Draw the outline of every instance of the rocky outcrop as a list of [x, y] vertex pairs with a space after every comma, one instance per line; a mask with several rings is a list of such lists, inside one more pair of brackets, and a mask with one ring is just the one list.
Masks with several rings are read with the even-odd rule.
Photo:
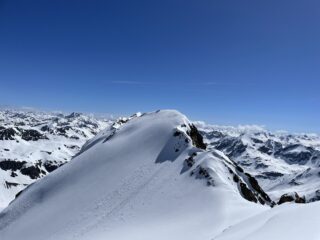
[[19, 170], [27, 163], [24, 161], [8, 160], [2, 160], [4, 161], [0, 161], [0, 167], [2, 170], [9, 171], [7, 170], [15, 171]]
[[40, 139], [48, 139], [47, 137], [36, 130], [30, 129], [28, 130], [22, 130], [22, 133], [21, 138], [26, 141], [36, 141]]
[[296, 193], [287, 194], [283, 194], [280, 198], [277, 204], [279, 205], [287, 202], [304, 203], [306, 203], [306, 200], [304, 196], [302, 196], [302, 197], [298, 195], [298, 193], [294, 192]]
[[225, 137], [218, 142], [214, 144], [215, 148], [219, 150], [224, 152], [225, 154], [231, 158], [240, 156], [243, 152], [244, 153], [247, 147], [240, 139], [233, 137]]
[[29, 176], [31, 179], [35, 179], [40, 178], [40, 174], [42, 173], [46, 174], [45, 173], [44, 171], [43, 173], [38, 165], [33, 165], [31, 166], [25, 167], [20, 170], [22, 174]]
[[249, 201], [257, 203], [257, 199], [254, 194], [247, 186], [247, 185], [242, 182], [241, 181], [239, 185], [240, 187], [240, 191], [243, 197]]
[[189, 124], [190, 130], [187, 131], [187, 133], [190, 137], [194, 146], [198, 148], [203, 149], [205, 150], [207, 146], [206, 145], [203, 141], [203, 137], [202, 136], [199, 132], [197, 128], [192, 124], [190, 126]]
[[195, 176], [196, 179], [205, 179], [207, 184], [207, 186], [213, 186], [215, 185], [213, 177], [209, 174], [209, 169], [199, 165], [190, 173], [191, 176]]
[[298, 144], [291, 144], [293, 145], [289, 145], [282, 149], [275, 152], [275, 156], [283, 159], [289, 163], [290, 164], [305, 164], [310, 160], [313, 155], [314, 149], [309, 147], [310, 148], [307, 148]]
[[11, 182], [5, 181], [5, 187], [8, 189], [12, 188], [10, 187], [15, 187], [19, 185], [18, 183]]
[[50, 161], [46, 161], [43, 165], [47, 172], [49, 172], [49, 173], [55, 170], [64, 164], [65, 163], [59, 163]]
[[3, 128], [1, 129], [0, 130], [0, 140], [12, 140], [16, 139], [13, 137], [17, 134], [16, 131], [12, 128]]
[[247, 173], [246, 174], [246, 175], [251, 186], [262, 198], [268, 202], [271, 202], [271, 200], [269, 196], [264, 191], [260, 186], [258, 183], [258, 182], [254, 177]]

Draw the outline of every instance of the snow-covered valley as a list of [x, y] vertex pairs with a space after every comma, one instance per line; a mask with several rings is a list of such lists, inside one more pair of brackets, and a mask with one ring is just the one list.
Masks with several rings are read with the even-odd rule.
[[[316, 195], [319, 185], [319, 152], [320, 140], [318, 135], [302, 135], [274, 134], [259, 128], [235, 128], [208, 125], [200, 122], [192, 122], [179, 112], [171, 110], [163, 110], [116, 120], [102, 120], [79, 114], [52, 116], [27, 113], [22, 118], [13, 112], [2, 112], [0, 137], [1, 148], [0, 171], [3, 183], [0, 194], [4, 206], [14, 199], [12, 203], [0, 213], [0, 235], [3, 240], [26, 239], [207, 239], [227, 240], [268, 239], [319, 239], [320, 235], [316, 225], [319, 221], [320, 202]], [[39, 133], [31, 135], [38, 140], [25, 140], [25, 131], [31, 129], [35, 130]], [[38, 169], [39, 175], [27, 174], [22, 170], [31, 166]], [[62, 137], [59, 129], [63, 126], [68, 126]], [[47, 161], [51, 164], [54, 171], [48, 171]], [[29, 186], [15, 198], [15, 195], [29, 184]], [[8, 182], [19, 185], [8, 187]], [[13, 129], [14, 135], [8, 133], [8, 129]], [[24, 125], [17, 125], [23, 119]], [[8, 165], [8, 158], [14, 162]], [[65, 146], [78, 146], [71, 149]], [[15, 163], [24, 161], [20, 165]]]

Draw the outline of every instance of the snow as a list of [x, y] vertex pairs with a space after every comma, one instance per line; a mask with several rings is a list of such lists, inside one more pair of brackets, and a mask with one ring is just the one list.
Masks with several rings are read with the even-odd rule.
[[[264, 211], [270, 207], [249, 202], [242, 198], [237, 189], [222, 171], [226, 171], [218, 154], [214, 156], [193, 147], [190, 140], [187, 144], [184, 138], [189, 138], [185, 133], [182, 138], [173, 136], [179, 127], [186, 132], [190, 123], [186, 117], [175, 111], [168, 110], [147, 114], [133, 119], [119, 127], [114, 135], [109, 139], [110, 129], [105, 131], [89, 142], [94, 145], [85, 149], [70, 162], [31, 186], [24, 192], [0, 214], [0, 233], [2, 240], [23, 239], [139, 239], [209, 239], [219, 233], [228, 226], [235, 224], [248, 217]], [[214, 178], [215, 186], [207, 186], [205, 181], [190, 175], [191, 169], [182, 173], [183, 163], [190, 152], [199, 151], [199, 164], [207, 164], [214, 172]]]
[[[319, 177], [320, 167], [319, 163], [320, 159], [320, 136], [316, 134], [291, 134], [283, 132], [270, 132], [263, 128], [258, 126], [240, 126], [236, 127], [226, 126], [210, 125], [203, 122], [196, 122], [195, 124], [203, 134], [206, 142], [209, 144], [209, 149], [215, 149], [217, 145], [225, 139], [233, 138], [242, 143], [245, 147], [244, 151], [235, 156], [228, 155], [228, 147], [219, 150], [223, 151], [234, 161], [241, 165], [245, 170], [257, 178], [260, 185], [269, 195], [276, 203], [283, 194], [297, 192], [301, 196], [305, 196], [307, 201], [313, 201], [318, 198], [320, 199], [320, 186]], [[260, 147], [266, 146], [268, 142], [272, 145], [271, 153], [269, 154], [260, 150]], [[307, 154], [311, 155], [310, 159], [299, 159], [299, 155]], [[296, 156], [294, 161], [287, 159], [284, 155]], [[278, 150], [275, 146], [275, 144], [281, 145]], [[276, 174], [268, 177], [267, 173]]]
[[[43, 164], [49, 161], [58, 166], [70, 160], [80, 149], [84, 143], [98, 132], [108, 126], [110, 122], [104, 119], [98, 119], [82, 114], [77, 114], [73, 117], [66, 115], [50, 113], [13, 110], [0, 110], [0, 127], [16, 129], [17, 134], [10, 140], [0, 139], [0, 162], [7, 160], [18, 162], [26, 162], [24, 166], [34, 166], [40, 161], [42, 165], [41, 169], [44, 172], [40, 174], [40, 178], [49, 173], [43, 166]], [[15, 171], [12, 177], [12, 170], [4, 170], [0, 168], [0, 209], [6, 207], [14, 199], [16, 194], [32, 183], [37, 179], [32, 179], [27, 175], [22, 174], [19, 169]], [[44, 135], [47, 139], [39, 139], [36, 141], [26, 141], [18, 133], [24, 130], [35, 130]], [[61, 134], [58, 130], [64, 127], [68, 127], [65, 133]], [[41, 131], [42, 126], [48, 126], [48, 131]], [[15, 184], [16, 186], [7, 187], [6, 182]]]
[[311, 203], [303, 205], [293, 204], [285, 204], [256, 215], [245, 220], [238, 224], [231, 226], [217, 236], [211, 239], [216, 240], [268, 240], [272, 239], [291, 240], [299, 240], [303, 239], [310, 240], [316, 240], [320, 239], [320, 232], [318, 229], [318, 225], [320, 221], [320, 202]]
[[[237, 184], [231, 179], [230, 170], [236, 172], [234, 163], [227, 155], [217, 150], [211, 145], [209, 150], [198, 149], [193, 144], [192, 138], [188, 135], [191, 122], [182, 114], [173, 110], [164, 110], [145, 114], [139, 114], [110, 123], [107, 127], [87, 142], [72, 160], [27, 188], [6, 208], [0, 214], [0, 240], [40, 239], [53, 240], [87, 240], [124, 239], [141, 240], [158, 239], [191, 240], [195, 239], [226, 240], [267, 240], [271, 239], [292, 240], [320, 240], [319, 221], [320, 202], [301, 204], [288, 203], [272, 208], [247, 201], [240, 194]], [[253, 135], [266, 142], [271, 137], [269, 133], [256, 126], [252, 127], [247, 126], [228, 130], [227, 126], [221, 128], [224, 133], [241, 138], [249, 146], [248, 157], [260, 157], [266, 163], [269, 170], [273, 169], [286, 174], [284, 178], [274, 181], [269, 179], [263, 182], [271, 194], [274, 190], [277, 194], [289, 190], [287, 185], [290, 174], [295, 176], [303, 170], [302, 179], [313, 179], [304, 185], [294, 186], [289, 189], [308, 192], [318, 186], [316, 167], [310, 164], [305, 165], [289, 164], [277, 158], [256, 152], [251, 140]], [[318, 149], [318, 136], [305, 137], [295, 136], [287, 141], [303, 141]], [[199, 168], [207, 170], [209, 178], [196, 173]], [[192, 166], [186, 166], [186, 161], [190, 156], [194, 156]], [[255, 173], [260, 172], [251, 165], [244, 169], [248, 169]], [[212, 128], [205, 125], [202, 130], [210, 132]], [[281, 136], [273, 136], [279, 140]], [[240, 179], [246, 176], [242, 173]], [[211, 139], [205, 139], [210, 143]]]

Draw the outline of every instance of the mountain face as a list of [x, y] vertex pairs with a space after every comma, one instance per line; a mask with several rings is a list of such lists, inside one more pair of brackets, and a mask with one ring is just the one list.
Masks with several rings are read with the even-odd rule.
[[200, 122], [191, 122], [178, 111], [162, 110], [155, 112], [135, 115], [114, 121], [101, 120], [75, 113], [69, 115], [2, 111], [0, 121], [0, 172], [3, 183], [2, 193], [4, 205], [13, 200], [0, 214], [0, 240], [25, 239], [98, 239], [213, 239], [217, 240], [252, 239], [264, 240], [280, 238], [286, 240], [319, 239], [320, 234], [315, 230], [320, 219], [316, 212], [320, 210], [319, 193], [319, 152], [320, 140], [317, 135], [300, 135], [272, 133], [260, 128], [238, 128], [207, 125]]
[[269, 208], [272, 203], [254, 179], [220, 151], [207, 151], [202, 137], [195, 126], [183, 115], [175, 111], [165, 110], [134, 117], [127, 121], [111, 125], [85, 144], [80, 152], [69, 162], [23, 191], [0, 215], [0, 234], [4, 240], [11, 239], [79, 239], [207, 239], [218, 234], [227, 226]]
[[27, 186], [51, 172], [67, 162], [78, 152], [84, 143], [110, 124], [108, 121], [98, 119], [78, 113], [73, 113], [69, 115], [35, 112], [27, 112], [12, 110], [2, 110], [0, 113], [0, 209], [5, 207], [14, 199], [16, 194], [22, 190]]
[[262, 188], [269, 194], [272, 199], [281, 204], [288, 201], [303, 202], [311, 202], [320, 200], [320, 136], [309, 134], [296, 134], [272, 133], [260, 128], [255, 127], [239, 128], [208, 125], [199, 122], [195, 124], [204, 137], [209, 149], [216, 149], [221, 151], [226, 154], [229, 158], [238, 164], [257, 179]]

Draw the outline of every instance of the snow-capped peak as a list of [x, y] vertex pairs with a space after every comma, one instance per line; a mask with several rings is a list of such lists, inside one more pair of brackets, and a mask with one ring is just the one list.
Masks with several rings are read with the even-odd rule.
[[[219, 151], [208, 152], [202, 138], [197, 129], [184, 115], [172, 110], [163, 110], [131, 118], [119, 127], [109, 127], [86, 144], [78, 155], [71, 161], [28, 188], [0, 214], [0, 233], [3, 239], [19, 239], [23, 233], [24, 239], [164, 239], [170, 236], [183, 237], [187, 239], [203, 238], [217, 234], [228, 224], [234, 223], [254, 212], [262, 211], [265, 207], [248, 201], [265, 203], [266, 198], [263, 192], [259, 192], [248, 175]], [[201, 224], [207, 230], [200, 232], [191, 227]], [[50, 224], [43, 224], [44, 218]], [[144, 228], [144, 235], [139, 233]]]

